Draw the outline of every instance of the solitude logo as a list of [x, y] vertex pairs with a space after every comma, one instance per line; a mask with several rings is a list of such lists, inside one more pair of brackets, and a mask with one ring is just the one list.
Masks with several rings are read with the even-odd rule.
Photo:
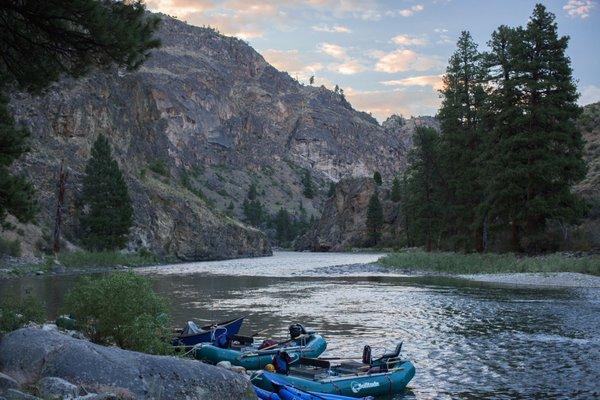
[[365, 389], [371, 388], [378, 387], [380, 386], [379, 382], [376, 381], [372, 382], [366, 382], [362, 383], [353, 381], [351, 384], [351, 388], [354, 393], [358, 393], [360, 390]]

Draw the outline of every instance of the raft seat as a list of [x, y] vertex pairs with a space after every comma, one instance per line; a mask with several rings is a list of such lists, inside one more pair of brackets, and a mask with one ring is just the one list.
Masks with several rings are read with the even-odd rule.
[[334, 369], [342, 374], [358, 374], [365, 371], [369, 369], [368, 365], [359, 362], [353, 361], [348, 361], [341, 364]]

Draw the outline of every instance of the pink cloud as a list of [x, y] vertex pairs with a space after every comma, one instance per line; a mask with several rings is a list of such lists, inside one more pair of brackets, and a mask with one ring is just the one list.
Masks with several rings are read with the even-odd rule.
[[596, 6], [596, 2], [592, 0], [569, 0], [566, 5], [563, 6], [563, 8], [573, 19], [578, 17], [583, 19], [587, 18], [595, 7]]

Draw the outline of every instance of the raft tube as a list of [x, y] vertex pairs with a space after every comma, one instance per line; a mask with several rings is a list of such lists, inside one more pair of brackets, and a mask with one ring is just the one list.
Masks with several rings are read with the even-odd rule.
[[204, 361], [215, 364], [221, 361], [229, 361], [232, 365], [241, 366], [248, 370], [258, 370], [263, 369], [266, 365], [271, 363], [274, 355], [279, 351], [286, 351], [292, 359], [292, 365], [302, 357], [316, 358], [325, 351], [327, 344], [325, 340], [321, 335], [315, 334], [311, 334], [306, 337], [301, 338], [283, 346], [267, 350], [262, 350], [250, 348], [245, 348], [240, 350], [234, 349], [224, 349], [211, 344], [199, 344], [194, 347], [193, 353], [195, 358]]
[[253, 384], [268, 391], [276, 391], [278, 386], [285, 385], [308, 392], [313, 392], [327, 394], [334, 394], [352, 397], [394, 395], [402, 392], [415, 374], [415, 366], [409, 361], [404, 361], [391, 371], [365, 374], [360, 375], [352, 374], [348, 375], [330, 376], [320, 379], [313, 380], [299, 376], [274, 374], [264, 371], [257, 372], [252, 379]]

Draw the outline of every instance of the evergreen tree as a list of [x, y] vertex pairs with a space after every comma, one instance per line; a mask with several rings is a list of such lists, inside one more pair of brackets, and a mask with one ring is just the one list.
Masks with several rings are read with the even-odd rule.
[[399, 202], [401, 199], [401, 192], [400, 183], [397, 177], [394, 177], [392, 184], [391, 195], [391, 200], [394, 202]]
[[133, 211], [127, 186], [117, 163], [112, 157], [109, 142], [105, 136], [100, 135], [95, 142], [91, 151], [91, 157], [86, 165], [83, 183], [82, 203], [83, 211], [80, 220], [82, 232], [82, 243], [87, 249], [95, 251], [120, 249], [125, 245], [132, 222]]
[[336, 186], [335, 182], [330, 182], [329, 187], [328, 193], [328, 197], [333, 197], [335, 194]]
[[314, 196], [314, 190], [311, 173], [310, 170], [305, 170], [304, 174], [301, 180], [301, 181], [303, 185], [303, 195], [307, 198], [312, 199]]
[[414, 147], [409, 153], [408, 159], [409, 163], [405, 176], [406, 181], [403, 199], [402, 208], [406, 223], [407, 235], [410, 239], [408, 244], [424, 245], [427, 251], [431, 251], [441, 232], [441, 215], [444, 207], [442, 197], [439, 193], [441, 189], [441, 181], [439, 173], [439, 135], [435, 129], [424, 127], [418, 127], [415, 132], [414, 139]]
[[25, 130], [14, 126], [14, 121], [8, 112], [5, 97], [0, 94], [0, 224], [4, 221], [7, 213], [12, 213], [20, 222], [28, 222], [33, 219], [36, 211], [33, 188], [24, 178], [12, 175], [9, 170], [12, 163], [22, 154], [27, 151], [26, 140], [29, 133]]
[[256, 200], [258, 196], [258, 192], [255, 183], [251, 183], [247, 195], [247, 199], [250, 200]]
[[276, 238], [279, 244], [287, 244], [294, 236], [294, 227], [288, 211], [283, 208], [281, 208], [276, 215], [274, 219], [274, 224], [276, 231]]
[[160, 44], [152, 36], [158, 25], [158, 18], [145, 15], [143, 3], [137, 1], [127, 2], [88, 0], [66, 1], [25, 1], [10, 0], [0, 2], [2, 34], [0, 38], [0, 133], [0, 223], [4, 220], [7, 212], [13, 214], [22, 222], [31, 221], [35, 213], [35, 204], [32, 186], [22, 178], [11, 174], [8, 167], [28, 149], [24, 142], [28, 132], [16, 127], [6, 108], [6, 100], [2, 93], [11, 88], [10, 84], [15, 83], [21, 88], [31, 91], [38, 91], [55, 81], [62, 75], [81, 76], [93, 66], [104, 66], [113, 63], [133, 70], [148, 57], [150, 50]]
[[368, 245], [372, 246], [376, 245], [379, 241], [381, 236], [381, 229], [383, 225], [384, 220], [383, 211], [379, 198], [379, 194], [377, 190], [376, 190], [370, 198], [367, 208], [366, 221], [369, 237]]
[[498, 66], [490, 65], [491, 74], [498, 71], [503, 72], [492, 76], [492, 91], [493, 103], [499, 107], [493, 111], [494, 140], [496, 149], [493, 154], [492, 168], [502, 166], [496, 170], [490, 169], [487, 190], [487, 208], [491, 216], [508, 222], [512, 228], [514, 250], [546, 250], [543, 243], [537, 239], [544, 230], [549, 218], [571, 223], [580, 216], [583, 208], [580, 201], [571, 191], [572, 185], [584, 177], [586, 169], [582, 156], [583, 143], [581, 135], [574, 122], [580, 111], [576, 103], [578, 96], [572, 76], [570, 60], [566, 54], [569, 37], [558, 37], [555, 16], [538, 3], [526, 27], [513, 30], [499, 29], [492, 39], [492, 59], [498, 61]]
[[469, 32], [463, 30], [457, 43], [457, 49], [450, 59], [444, 78], [444, 88], [441, 92], [442, 96], [442, 103], [438, 116], [442, 132], [440, 143], [440, 170], [444, 173], [445, 190], [443, 194], [446, 205], [444, 219], [445, 230], [454, 247], [465, 250], [477, 249], [481, 251], [481, 225], [476, 213], [477, 207], [482, 202], [483, 191], [480, 185], [478, 161], [481, 155], [482, 136], [480, 123], [481, 109], [485, 96], [483, 87], [484, 69], [481, 56]]
[[248, 223], [254, 226], [260, 226], [264, 218], [264, 210], [262, 205], [258, 197], [258, 192], [255, 184], [253, 182], [249, 188], [246, 199], [244, 201], [242, 206], [245, 219]]
[[375, 171], [373, 177], [373, 179], [376, 184], [376, 185], [381, 186], [383, 182], [382, 181], [382, 177], [379, 171]]

